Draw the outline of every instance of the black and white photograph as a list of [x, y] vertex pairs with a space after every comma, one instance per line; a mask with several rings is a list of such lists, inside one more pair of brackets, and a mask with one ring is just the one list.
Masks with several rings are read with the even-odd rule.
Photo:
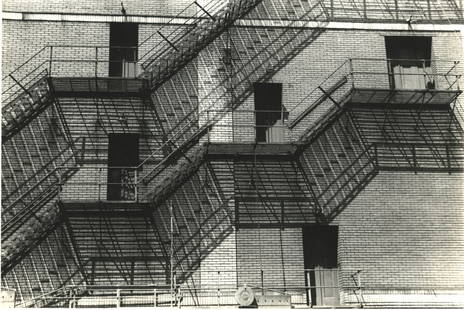
[[464, 309], [464, 14], [464, 0], [3, 0], [1, 16], [2, 123], [1, 136], [1, 261], [0, 308], [145, 308], [224, 309], [357, 309]]

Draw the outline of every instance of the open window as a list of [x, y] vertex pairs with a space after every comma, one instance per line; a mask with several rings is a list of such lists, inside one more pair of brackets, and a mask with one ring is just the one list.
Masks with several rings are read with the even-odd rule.
[[431, 37], [391, 36], [393, 37], [385, 37], [386, 50], [387, 54], [389, 70], [390, 82], [391, 88], [400, 89], [435, 89], [435, 83], [431, 69], [431, 47], [432, 41]]
[[282, 105], [282, 83], [256, 83], [254, 86], [254, 100], [256, 113], [255, 117], [256, 135], [256, 142], [266, 142], [270, 143], [275, 142], [285, 142], [285, 122], [288, 118], [288, 113]]
[[303, 228], [303, 236], [304, 262], [306, 279], [306, 285], [308, 288], [308, 303], [313, 306], [336, 306], [340, 304], [339, 293], [337, 252], [338, 242], [338, 226], [311, 226]]
[[136, 65], [138, 54], [137, 48], [138, 44], [138, 24], [132, 23], [110, 23], [110, 30], [109, 71], [109, 76], [116, 77], [135, 77], [137, 74], [137, 69]]
[[136, 134], [110, 134], [108, 137], [108, 165], [107, 200], [117, 201], [126, 200], [135, 200], [135, 168], [139, 163], [139, 136]]

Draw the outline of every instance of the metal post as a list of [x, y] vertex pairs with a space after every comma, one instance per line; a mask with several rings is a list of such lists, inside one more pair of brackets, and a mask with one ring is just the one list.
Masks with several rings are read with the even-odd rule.
[[352, 82], [352, 87], [354, 90], [355, 84], [354, 80], [353, 59], [351, 58], [349, 58], [349, 66], [350, 74]]
[[207, 142], [210, 143], [210, 134], [209, 119], [209, 110], [206, 110], [207, 114], [207, 121], [206, 123], [208, 127], [207, 132]]
[[260, 269], [261, 287], [263, 296], [264, 294], [264, 281], [263, 270], [263, 266], [261, 250], [261, 245], [260, 228], [260, 224], [258, 224], [258, 241], [259, 255]]
[[[98, 181], [98, 201], [101, 201], [101, 180], [102, 168], [99, 168]], [[107, 185], [108, 187], [108, 184]]]
[[220, 290], [220, 271], [218, 271], [217, 282], [217, 305], [219, 308], [220, 304], [220, 293], [221, 295]]
[[426, 66], [426, 62], [424, 58], [422, 61], [423, 62], [422, 65], [423, 69], [424, 85], [425, 88], [428, 89], [427, 80]]
[[428, 17], [431, 21], [432, 18], [432, 16], [431, 5], [430, 0], [427, 0], [427, 7], [428, 13]]
[[138, 169], [139, 168], [135, 167], [134, 172], [134, 185], [135, 197], [135, 201], [138, 202]]
[[333, 19], [334, 17], [334, 0], [330, 0], [330, 18]]
[[49, 68], [49, 76], [51, 76], [52, 70], [53, 53], [53, 46], [50, 46], [50, 53]]
[[120, 289], [117, 289], [116, 292], [116, 307], [119, 308], [120, 308]]
[[154, 307], [157, 307], [157, 289], [154, 289]]
[[367, 19], [367, 11], [366, 4], [366, 0], [363, 0], [363, 13], [364, 19]]
[[170, 218], [170, 230], [171, 234], [170, 247], [170, 262], [171, 288], [171, 299], [170, 304], [171, 308], [173, 306], [174, 288], [175, 283], [174, 282], [174, 278], [173, 259], [173, 252], [174, 246], [173, 237], [173, 229], [174, 225], [173, 220], [173, 211], [172, 202], [171, 200], [169, 208]]
[[98, 77], [98, 47], [95, 47], [95, 77]]

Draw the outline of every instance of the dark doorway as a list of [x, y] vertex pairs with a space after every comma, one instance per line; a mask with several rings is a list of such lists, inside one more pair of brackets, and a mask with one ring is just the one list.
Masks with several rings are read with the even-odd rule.
[[431, 55], [432, 37], [427, 37], [391, 36], [393, 37], [385, 37], [386, 51], [389, 62], [388, 64], [389, 68], [390, 84], [392, 88], [403, 89], [431, 89], [435, 88], [435, 83], [431, 69]]
[[136, 134], [110, 134], [108, 138], [109, 139], [108, 150], [108, 175], [107, 196], [107, 200], [133, 200], [135, 197], [135, 171], [132, 167], [139, 165], [139, 136]]
[[284, 122], [288, 117], [288, 113], [284, 109], [282, 105], [282, 83], [256, 83], [254, 86], [254, 101], [256, 113], [255, 117], [256, 131], [256, 142], [284, 142]]
[[110, 30], [109, 71], [109, 76], [116, 77], [136, 77], [136, 63], [138, 55], [137, 47], [138, 43], [138, 24], [134, 23], [110, 23]]
[[311, 288], [308, 291], [308, 301], [313, 305], [318, 305], [330, 306], [339, 305], [338, 263], [337, 258], [338, 234], [338, 226], [311, 226], [303, 229], [304, 265], [305, 267], [306, 285]]

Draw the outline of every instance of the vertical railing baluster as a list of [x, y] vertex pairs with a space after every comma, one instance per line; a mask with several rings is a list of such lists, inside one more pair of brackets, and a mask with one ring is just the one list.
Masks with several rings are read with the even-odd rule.
[[98, 51], [98, 47], [99, 46], [95, 47], [95, 70], [94, 68], [95, 72], [95, 76], [97, 79], [98, 75], [98, 56], [99, 58], [98, 54], [99, 55]]
[[50, 46], [50, 53], [49, 66], [49, 70], [48, 75], [51, 76], [52, 74], [52, 70], [53, 54], [53, 46]]

